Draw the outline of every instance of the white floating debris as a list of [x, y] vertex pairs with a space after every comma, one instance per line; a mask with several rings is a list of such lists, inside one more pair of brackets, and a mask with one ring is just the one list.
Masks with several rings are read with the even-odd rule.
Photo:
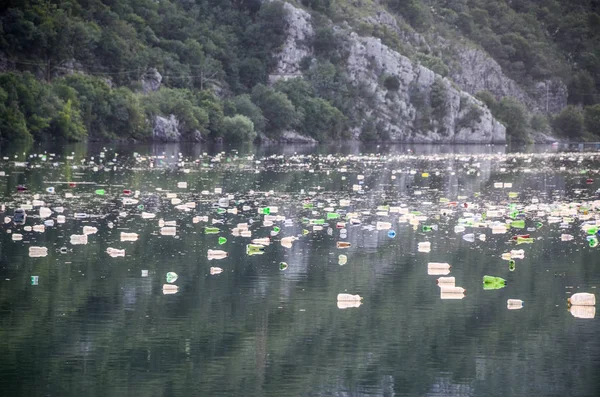
[[106, 251], [108, 255], [114, 258], [115, 257], [124, 257], [125, 255], [125, 249], [118, 249], [109, 247]]
[[71, 235], [70, 238], [70, 243], [74, 245], [84, 245], [88, 244], [88, 236], [84, 234], [85, 235]]
[[138, 235], [137, 233], [133, 233], [121, 232], [120, 237], [120, 241], [127, 241], [132, 242], [137, 241], [138, 237]]
[[42, 247], [33, 246], [29, 247], [29, 257], [45, 257], [48, 255], [48, 251], [47, 247]]
[[517, 310], [522, 308], [523, 306], [523, 301], [519, 299], [508, 299], [507, 302], [507, 308], [510, 310]]
[[223, 269], [219, 267], [210, 267], [210, 274], [213, 275], [217, 275], [222, 273], [223, 271]]

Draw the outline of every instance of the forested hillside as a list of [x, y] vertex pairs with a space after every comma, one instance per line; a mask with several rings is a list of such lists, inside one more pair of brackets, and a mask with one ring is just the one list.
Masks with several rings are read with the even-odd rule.
[[[534, 0], [507, 1], [419, 0], [303, 0], [290, 7], [279, 1], [234, 0], [6, 0], [0, 6], [0, 136], [1, 140], [61, 138], [72, 139], [130, 139], [197, 140], [221, 138], [228, 140], [277, 139], [290, 131], [322, 141], [353, 137], [365, 140], [417, 139], [424, 130], [435, 140], [483, 131], [487, 135], [497, 132], [482, 103], [470, 98], [475, 94], [505, 126], [509, 138], [526, 140], [531, 132], [553, 129], [556, 135], [580, 139], [600, 134], [600, 14], [598, 1]], [[369, 88], [351, 70], [356, 41], [379, 37], [383, 49], [415, 64], [414, 81], [383, 71]], [[467, 48], [476, 49], [498, 65], [499, 73], [519, 90], [479, 90], [476, 77], [465, 72]], [[293, 44], [307, 48], [295, 75], [277, 80], [277, 68], [289, 56], [286, 41], [294, 28], [289, 9], [306, 14], [309, 35]], [[387, 114], [377, 113], [383, 100], [393, 104]], [[422, 84], [422, 70], [433, 71], [436, 77]], [[560, 99], [563, 84], [569, 106]], [[359, 35], [353, 42], [347, 38], [352, 31]], [[396, 132], [410, 128], [410, 136]], [[451, 122], [452, 132], [443, 126]]]

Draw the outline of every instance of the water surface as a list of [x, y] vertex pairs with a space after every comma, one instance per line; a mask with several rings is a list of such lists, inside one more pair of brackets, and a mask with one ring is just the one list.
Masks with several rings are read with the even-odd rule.
[[[560, 153], [546, 145], [521, 154], [503, 146], [317, 146], [213, 147], [176, 145], [89, 147], [80, 145], [64, 147], [3, 148], [0, 164], [5, 222], [0, 231], [0, 386], [6, 396], [370, 396], [596, 396], [600, 394], [600, 324], [598, 318], [576, 318], [567, 308], [567, 298], [578, 291], [595, 293], [600, 281], [600, 248], [591, 248], [580, 225], [598, 218], [598, 153]], [[512, 222], [511, 212], [522, 213], [528, 230], [511, 229], [505, 234], [492, 234], [490, 228], [467, 226], [463, 233], [453, 229], [467, 218], [485, 214], [492, 205], [505, 212], [496, 222]], [[466, 291], [464, 299], [441, 300], [436, 275], [428, 275], [427, 262], [446, 262], [452, 265], [450, 273]], [[51, 209], [55, 224], [38, 233], [28, 228], [45, 223], [34, 205], [24, 226], [12, 223], [13, 210], [36, 201]], [[567, 225], [549, 222], [550, 211], [566, 211], [570, 203], [584, 204]], [[398, 213], [377, 214], [377, 206], [405, 207], [410, 215], [427, 217], [414, 227]], [[289, 221], [265, 227], [259, 208], [274, 207]], [[340, 293], [361, 294], [361, 306], [339, 310], [336, 297]], [[263, 255], [247, 255], [246, 247], [253, 238], [271, 237]], [[481, 278], [487, 274], [507, 279], [506, 288], [484, 291]], [[526, 251], [513, 272], [501, 255], [517, 248]], [[177, 272], [178, 293], [163, 295], [166, 272]], [[82, 235], [84, 225], [98, 228], [85, 245], [71, 244], [71, 235]], [[160, 235], [159, 219], [176, 222], [176, 236]], [[340, 214], [340, 219], [326, 220], [322, 230], [315, 230], [306, 220], [326, 218], [327, 212]], [[362, 224], [345, 224], [345, 239], [336, 224], [355, 211]], [[231, 235], [237, 224], [249, 222], [252, 239]], [[237, 214], [218, 212], [218, 199], [228, 197]], [[535, 242], [516, 246], [511, 236], [528, 233]], [[208, 260], [209, 248], [228, 251], [226, 259]], [[375, 228], [377, 221], [391, 222], [396, 237]], [[30, 246], [49, 248], [46, 257], [29, 257]], [[507, 298], [525, 301], [521, 310], [507, 310]], [[177, 209], [169, 193], [196, 208]], [[139, 234], [136, 242], [120, 241], [122, 232]], [[282, 237], [296, 236], [291, 249], [280, 245]], [[125, 257], [110, 257], [108, 248], [125, 249]], [[418, 252], [418, 242], [431, 242], [431, 252]], [[204, 234], [206, 225], [220, 228], [220, 234]], [[351, 242], [350, 249], [336, 249], [337, 241]], [[123, 197], [136, 198], [140, 203], [124, 205]], [[573, 234], [573, 241], [561, 242], [560, 234]], [[223, 268], [222, 274], [210, 275], [211, 266]], [[475, 233], [475, 242], [464, 241], [465, 233]], [[349, 258], [344, 266], [337, 264], [341, 253]], [[61, 206], [66, 222], [56, 224]], [[154, 219], [142, 219], [142, 212], [157, 214]], [[124, 195], [124, 190], [139, 191], [138, 197]], [[423, 232], [422, 225], [437, 226], [437, 230]], [[340, 207], [339, 199], [350, 200], [350, 207]], [[498, 183], [513, 183], [511, 188], [494, 187]], [[22, 234], [22, 241], [13, 241], [13, 234]], [[32, 285], [31, 276], [38, 276], [38, 285]], [[210, 221], [193, 222], [206, 215]], [[218, 236], [228, 239], [219, 246]]]

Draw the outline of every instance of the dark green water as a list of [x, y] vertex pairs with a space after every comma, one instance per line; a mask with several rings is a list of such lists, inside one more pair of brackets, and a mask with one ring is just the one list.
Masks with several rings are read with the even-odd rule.
[[[37, 206], [28, 211], [26, 226], [6, 223], [0, 228], [0, 394], [8, 396], [596, 396], [600, 394], [600, 317], [577, 318], [568, 311], [567, 298], [577, 291], [595, 293], [600, 282], [600, 248], [590, 248], [580, 224], [598, 218], [599, 154], [558, 154], [549, 147], [534, 148], [535, 155], [508, 153], [504, 146], [293, 147], [217, 148], [176, 146], [80, 147], [2, 148], [0, 189], [6, 208], [2, 218], [36, 198], [54, 211], [48, 219], [57, 220], [56, 207], [64, 207], [65, 223], [48, 226], [43, 233], [24, 230], [27, 226], [42, 225]], [[496, 235], [488, 228], [471, 228], [455, 234], [454, 228], [465, 215], [486, 213], [491, 205], [506, 210], [506, 216], [493, 219], [504, 223], [514, 208], [525, 216], [526, 229]], [[362, 225], [346, 225], [347, 238], [341, 238], [335, 220], [327, 221], [321, 232], [302, 222], [304, 218], [325, 218], [325, 207], [338, 205], [340, 198], [352, 201], [338, 213], [359, 212]], [[441, 300], [436, 275], [428, 275], [427, 262], [450, 262], [457, 285], [466, 288], [465, 299]], [[539, 204], [565, 209], [573, 202], [585, 205], [564, 228], [528, 205]], [[246, 255], [249, 238], [233, 236], [230, 229], [251, 219], [252, 238], [272, 237], [263, 255]], [[415, 228], [399, 220], [399, 214], [375, 215], [380, 205], [402, 206], [428, 217]], [[256, 208], [275, 205], [292, 225], [274, 222], [282, 230], [274, 237]], [[338, 309], [336, 295], [345, 292], [364, 297], [359, 308]], [[483, 291], [482, 276], [487, 274], [506, 278], [506, 288]], [[84, 225], [98, 228], [85, 245], [71, 245], [70, 235], [81, 235]], [[138, 190], [144, 209], [122, 203], [123, 189]], [[515, 249], [526, 251], [512, 272], [501, 254]], [[177, 294], [163, 295], [166, 272], [177, 272]], [[238, 214], [218, 214], [214, 203], [232, 194], [229, 208], [238, 208]], [[177, 236], [160, 235], [159, 218], [176, 222]], [[188, 211], [175, 209], [167, 193], [197, 205]], [[397, 237], [373, 229], [377, 221], [390, 221]], [[208, 248], [228, 251], [227, 259], [207, 260]], [[535, 243], [515, 245], [512, 235], [530, 233]], [[31, 258], [29, 246], [48, 247], [48, 256]], [[523, 309], [507, 310], [507, 299], [523, 299]], [[107, 247], [125, 249], [125, 257], [113, 258], [106, 253]], [[137, 242], [121, 242], [120, 232], [138, 233]], [[279, 243], [286, 235], [299, 237], [289, 249]], [[431, 253], [418, 252], [417, 243], [431, 241]], [[221, 234], [204, 234], [215, 218]], [[496, 182], [513, 182], [513, 188], [494, 188]], [[350, 249], [336, 249], [337, 241], [350, 241]], [[209, 216], [209, 222], [193, 223], [194, 216]], [[223, 273], [210, 276], [210, 266], [222, 267]], [[560, 241], [562, 232], [575, 236], [572, 242]], [[464, 241], [463, 234], [475, 232], [475, 242]], [[57, 154], [44, 159], [29, 156], [45, 152]], [[156, 219], [142, 219], [141, 212], [156, 213]], [[422, 232], [423, 225], [437, 225], [438, 230]], [[347, 265], [338, 265], [339, 254], [347, 255]], [[88, 213], [87, 219], [75, 219], [74, 213]], [[227, 243], [218, 245], [218, 236], [227, 237]], [[38, 285], [30, 285], [33, 275], [39, 276]], [[29, 191], [17, 192], [17, 185], [25, 185]], [[508, 191], [520, 193], [517, 198], [508, 198]], [[302, 206], [313, 203], [315, 214]], [[13, 241], [13, 234], [22, 234], [22, 241]], [[187, 182], [187, 188], [177, 188], [177, 182]], [[165, 156], [150, 162], [149, 156]], [[281, 272], [280, 261], [289, 265]], [[450, 207], [443, 198], [458, 204]], [[361, 192], [352, 190], [360, 182]]]

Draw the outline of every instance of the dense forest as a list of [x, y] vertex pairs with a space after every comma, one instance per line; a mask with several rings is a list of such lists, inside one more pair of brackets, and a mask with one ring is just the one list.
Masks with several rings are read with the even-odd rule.
[[[306, 60], [303, 77], [269, 84], [269, 76], [276, 64], [275, 56], [286, 40], [286, 10], [282, 3], [256, 0], [6, 0], [0, 7], [0, 139], [141, 140], [152, 138], [155, 117], [176, 116], [184, 140], [224, 139], [230, 141], [279, 138], [284, 130], [293, 130], [321, 141], [349, 138], [348, 128], [358, 120], [352, 109], [363, 93], [344, 71], [345, 57], [342, 40], [332, 26], [347, 23], [360, 33], [380, 37], [384, 43], [444, 76], [452, 59], [409, 48], [388, 30], [364, 25], [358, 14], [366, 5], [380, 7], [398, 15], [408, 30], [452, 40], [465, 40], [485, 50], [501, 65], [503, 71], [527, 91], [538, 81], [558, 77], [567, 83], [569, 106], [556, 115], [531, 111], [513, 98], [497, 98], [484, 91], [476, 94], [506, 126], [509, 136], [524, 140], [529, 130], [553, 129], [556, 136], [578, 139], [600, 137], [600, 1], [533, 0], [488, 2], [483, 0], [386, 0], [381, 2], [333, 0], [303, 0], [294, 4], [312, 13], [314, 57]], [[385, 135], [375, 133], [376, 119], [371, 130], [364, 128], [359, 138], [385, 140]], [[158, 74], [160, 90], [151, 88]]]

